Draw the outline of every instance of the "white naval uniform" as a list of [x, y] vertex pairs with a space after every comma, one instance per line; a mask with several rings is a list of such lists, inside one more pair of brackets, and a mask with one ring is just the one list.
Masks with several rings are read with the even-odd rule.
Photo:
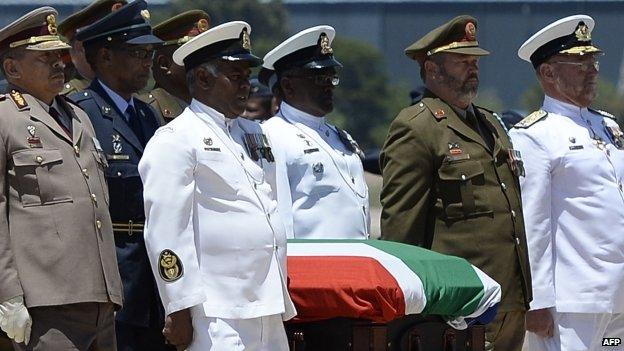
[[[261, 324], [261, 317], [280, 315], [286, 321], [294, 316], [295, 310], [286, 288], [286, 235], [284, 223], [278, 212], [274, 189], [274, 163], [263, 159], [254, 162], [246, 150], [243, 137], [245, 133], [262, 133], [260, 124], [242, 118], [228, 119], [215, 110], [194, 99], [181, 115], [167, 125], [160, 128], [149, 142], [139, 165], [139, 171], [143, 181], [146, 218], [145, 242], [166, 314], [192, 307], [193, 316], [202, 315], [207, 317], [204, 333], [208, 333], [208, 318], [257, 320]], [[159, 256], [163, 250], [171, 250], [180, 258], [182, 275], [176, 281], [166, 282], [159, 270]], [[209, 338], [196, 338], [190, 350], [239, 350], [228, 343], [232, 338], [220, 340], [218, 332]], [[281, 319], [276, 331], [284, 337], [284, 345], [274, 345], [266, 350], [288, 350]], [[195, 318], [193, 322], [196, 334], [202, 327]], [[265, 350], [262, 348], [247, 348], [247, 350]], [[199, 342], [215, 342], [212, 346]]]
[[268, 133], [276, 160], [278, 202], [279, 210], [292, 220], [286, 220], [289, 237], [305, 239], [368, 239], [370, 226], [369, 194], [360, 157], [349, 149], [340, 138], [337, 129], [326, 122], [324, 117], [316, 117], [295, 108], [284, 102], [280, 106], [279, 114], [263, 123], [263, 129]]
[[[613, 120], [593, 111], [568, 104], [546, 96], [542, 109], [549, 114], [526, 129], [514, 128], [510, 133], [515, 149], [520, 150], [526, 172], [525, 177], [520, 177], [526, 230], [533, 284], [533, 298], [531, 309], [552, 308], [555, 320], [568, 322], [556, 324], [555, 337], [550, 340], [544, 340], [529, 332], [532, 350], [564, 350], [568, 351], [593, 349], [592, 341], [604, 337], [624, 337], [624, 335], [596, 335], [607, 330], [623, 330], [622, 315], [624, 308], [624, 150], [618, 149], [605, 127], [618, 125]], [[586, 314], [597, 314], [591, 317], [596, 323], [575, 322], [574, 318], [588, 318]], [[580, 329], [574, 330], [573, 325], [581, 325]], [[594, 330], [586, 331], [594, 326]]]

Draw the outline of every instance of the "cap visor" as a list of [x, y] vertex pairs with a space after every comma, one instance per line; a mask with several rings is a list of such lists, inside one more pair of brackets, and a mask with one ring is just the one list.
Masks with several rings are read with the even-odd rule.
[[162, 40], [155, 36], [151, 34], [147, 34], [137, 37], [133, 38], [125, 42], [125, 43], [134, 45], [157, 44], [162, 44], [163, 42]]
[[262, 59], [252, 54], [248, 53], [239, 53], [241, 54], [229, 55], [219, 57], [223, 60], [230, 61], [245, 61], [249, 62], [251, 67], [257, 67], [261, 65], [262, 65], [263, 61]]
[[454, 53], [468, 55], [481, 56], [485, 56], [490, 54], [490, 52], [479, 47], [465, 47], [463, 48], [458, 48], [445, 50], [440, 52]]
[[335, 59], [333, 57], [322, 60], [316, 60], [305, 64], [302, 68], [309, 69], [319, 69], [333, 67], [343, 67], [343, 65]]
[[59, 40], [54, 40], [50, 41], [47, 41], [31, 45], [26, 46], [26, 50], [43, 51], [66, 50], [71, 48], [71, 46], [64, 42]]

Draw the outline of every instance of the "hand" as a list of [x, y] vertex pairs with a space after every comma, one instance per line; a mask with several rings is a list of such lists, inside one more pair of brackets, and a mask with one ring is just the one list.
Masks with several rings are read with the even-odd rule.
[[30, 337], [32, 324], [32, 320], [24, 303], [23, 296], [20, 295], [2, 303], [0, 303], [0, 328], [6, 333], [8, 337], [12, 339], [17, 343], [23, 343], [28, 344]]
[[553, 336], [554, 328], [554, 323], [553, 319], [552, 314], [549, 308], [533, 310], [527, 312], [526, 317], [526, 327], [527, 331], [532, 332], [543, 338], [549, 338]]
[[163, 335], [169, 344], [176, 346], [177, 350], [185, 350], [192, 341], [193, 337], [193, 332], [192, 321], [189, 308], [172, 313], [166, 317], [163, 331]]

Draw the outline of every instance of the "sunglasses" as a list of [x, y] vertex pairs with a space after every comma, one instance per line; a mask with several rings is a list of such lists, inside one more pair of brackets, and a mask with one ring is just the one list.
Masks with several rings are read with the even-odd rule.
[[340, 78], [335, 73], [330, 75], [289, 75], [288, 77], [300, 78], [305, 79], [313, 80], [314, 84], [320, 86], [338, 86], [340, 82]]
[[563, 64], [578, 66], [576, 67], [582, 72], [587, 72], [592, 68], [593, 68], [597, 71], [599, 71], [600, 66], [600, 62], [596, 60], [596, 61], [585, 62], [581, 62], [559, 61], [554, 61], [550, 63], [554, 63]]

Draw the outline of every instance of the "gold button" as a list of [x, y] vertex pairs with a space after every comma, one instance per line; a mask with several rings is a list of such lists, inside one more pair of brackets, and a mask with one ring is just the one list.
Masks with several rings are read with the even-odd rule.
[[506, 191], [507, 187], [505, 183], [501, 183], [501, 186], [504, 191], [505, 189]]
[[516, 212], [513, 210], [511, 210], [511, 214], [514, 219], [516, 216]]
[[95, 203], [97, 203], [97, 199], [96, 195], [92, 193], [91, 196], [92, 201]]
[[86, 178], [88, 178], [89, 177], [88, 172], [86, 168], [84, 168], [83, 167], [82, 172], [85, 177]]
[[118, 170], [117, 175], [119, 177], [123, 176], [122, 175], [122, 172], [119, 172]]
[[79, 155], [80, 150], [78, 146], [76, 144], [74, 147], [74, 152], [75, 150], [76, 155]]
[[97, 229], [101, 229], [102, 225], [102, 222], [100, 220], [96, 220], [96, 225]]
[[43, 162], [43, 157], [41, 156], [36, 156], [36, 162], [40, 164]]

